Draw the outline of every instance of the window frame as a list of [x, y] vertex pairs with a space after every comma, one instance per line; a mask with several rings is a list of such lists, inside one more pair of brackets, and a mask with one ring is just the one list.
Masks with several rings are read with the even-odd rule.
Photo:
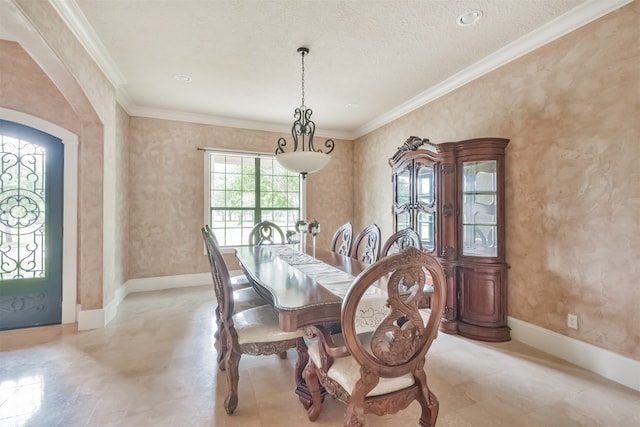
[[[203, 208], [204, 224], [212, 227], [211, 220], [211, 163], [210, 159], [212, 154], [226, 155], [247, 156], [262, 158], [275, 159], [275, 154], [262, 152], [257, 152], [245, 150], [222, 149], [212, 148], [202, 148], [198, 150], [204, 151], [203, 161], [204, 165], [204, 171], [203, 175], [204, 183], [204, 204]], [[307, 191], [305, 179], [300, 178], [300, 218], [306, 218], [306, 201]], [[230, 253], [234, 251], [231, 248], [236, 246], [222, 246], [223, 253]], [[260, 207], [255, 208], [258, 212], [262, 211]], [[206, 254], [206, 248], [203, 253]]]

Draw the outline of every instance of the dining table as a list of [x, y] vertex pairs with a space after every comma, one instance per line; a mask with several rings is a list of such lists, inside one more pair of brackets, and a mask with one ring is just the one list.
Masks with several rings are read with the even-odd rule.
[[[290, 245], [265, 245], [261, 246], [245, 246], [234, 248], [241, 267], [255, 291], [269, 303], [278, 313], [280, 328], [285, 331], [291, 331], [315, 325], [333, 325], [339, 330], [342, 301], [354, 279], [369, 266], [357, 259], [341, 255], [334, 252], [317, 248], [313, 250], [309, 247], [303, 252]], [[361, 313], [367, 313], [358, 320], [365, 327], [370, 324], [375, 324], [386, 312], [386, 290], [372, 288], [367, 298], [363, 298]], [[296, 393], [305, 408], [311, 406], [311, 398], [302, 374], [307, 361], [299, 360], [296, 369]]]

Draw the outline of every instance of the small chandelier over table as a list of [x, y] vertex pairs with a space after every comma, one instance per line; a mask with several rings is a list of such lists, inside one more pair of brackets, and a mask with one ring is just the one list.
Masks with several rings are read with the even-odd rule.
[[302, 99], [301, 106], [295, 109], [294, 116], [295, 120], [292, 127], [291, 132], [293, 139], [293, 151], [285, 152], [284, 148], [287, 144], [286, 138], [278, 138], [276, 153], [276, 159], [281, 166], [290, 171], [300, 173], [304, 179], [308, 173], [316, 172], [326, 166], [330, 159], [329, 154], [333, 151], [335, 143], [332, 139], [327, 139], [324, 144], [324, 148], [316, 149], [313, 144], [313, 138], [315, 130], [315, 123], [311, 120], [312, 110], [305, 106], [304, 77], [304, 57], [309, 53], [309, 49], [305, 47], [300, 47], [297, 51], [301, 54], [302, 62]]

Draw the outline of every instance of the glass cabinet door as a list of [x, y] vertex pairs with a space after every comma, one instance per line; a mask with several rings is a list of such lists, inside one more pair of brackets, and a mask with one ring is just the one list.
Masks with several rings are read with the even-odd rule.
[[435, 173], [433, 164], [424, 164], [416, 161], [415, 167], [416, 171], [415, 187], [416, 205], [415, 203], [416, 213], [416, 220], [415, 229], [421, 237], [423, 248], [428, 251], [433, 251], [435, 247]]
[[396, 213], [396, 231], [400, 231], [405, 229], [411, 227], [410, 216], [410, 214], [408, 210], [404, 210], [404, 211]]
[[395, 217], [395, 231], [399, 231], [411, 227], [411, 218], [410, 214], [411, 202], [411, 168], [406, 167], [395, 174], [395, 180], [394, 205], [393, 209]]
[[433, 207], [435, 196], [435, 178], [433, 166], [416, 163], [416, 190], [417, 202], [426, 207]]
[[498, 249], [497, 232], [497, 161], [493, 160], [464, 162], [462, 166], [462, 210], [463, 218], [462, 227], [463, 255], [487, 257], [496, 257]]
[[434, 219], [434, 214], [425, 212], [419, 212], [417, 216], [417, 225], [416, 230], [420, 236], [424, 250], [429, 251], [433, 251], [435, 247], [435, 239], [434, 232], [435, 228]]
[[399, 208], [410, 203], [410, 169], [406, 168], [397, 173], [396, 178], [396, 201], [395, 199], [396, 208]]

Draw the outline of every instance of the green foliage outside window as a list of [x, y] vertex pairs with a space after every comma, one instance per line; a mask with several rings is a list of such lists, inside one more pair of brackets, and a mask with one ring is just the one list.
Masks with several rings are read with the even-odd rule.
[[248, 243], [248, 234], [256, 223], [266, 220], [274, 222], [284, 230], [295, 229], [295, 219], [300, 217], [300, 176], [287, 171], [280, 167], [272, 156], [241, 155], [222, 153], [209, 153], [210, 169], [210, 197], [211, 227], [222, 245], [235, 246]]

